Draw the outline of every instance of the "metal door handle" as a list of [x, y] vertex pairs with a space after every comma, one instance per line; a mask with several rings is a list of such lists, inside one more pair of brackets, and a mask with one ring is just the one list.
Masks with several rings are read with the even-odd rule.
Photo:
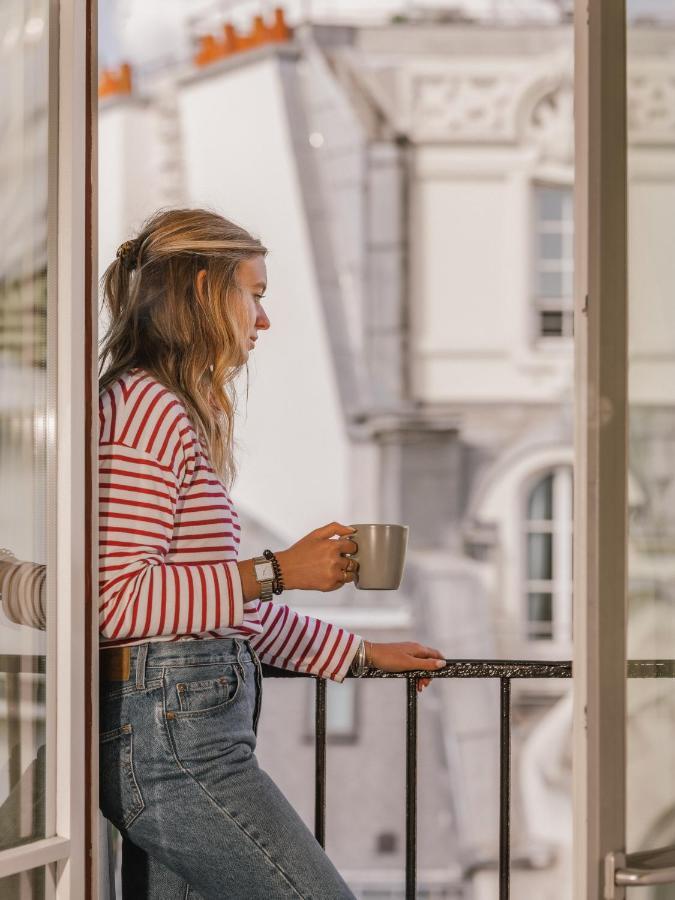
[[657, 885], [675, 883], [675, 847], [671, 846], [653, 850], [627, 854], [620, 852], [613, 852], [608, 854], [605, 861], [605, 900], [619, 900], [625, 895], [621, 889], [618, 893], [616, 888]]

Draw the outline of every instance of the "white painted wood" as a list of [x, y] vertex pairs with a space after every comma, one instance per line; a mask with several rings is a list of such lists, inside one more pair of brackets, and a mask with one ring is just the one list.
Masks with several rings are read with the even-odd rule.
[[576, 370], [576, 434], [574, 630], [574, 900], [595, 900], [603, 895], [604, 863], [607, 852], [625, 849], [625, 693], [627, 482], [627, 357], [625, 7], [621, 0], [578, 0], [575, 10], [576, 237], [575, 310]]
[[52, 837], [0, 852], [0, 879], [47, 864], [66, 859], [70, 853], [71, 845], [68, 839], [60, 837]]
[[86, 299], [85, 266], [86, 131], [86, 0], [63, 0], [60, 5], [59, 68], [58, 273], [57, 363], [57, 505], [56, 642], [56, 831], [70, 842], [70, 856], [58, 866], [57, 900], [79, 900], [84, 894], [87, 849], [85, 845], [85, 749], [87, 741], [84, 713], [88, 690], [85, 677], [85, 643], [89, 638], [85, 631], [85, 569], [88, 563], [84, 555], [86, 521], [85, 510], [85, 376], [84, 313]]

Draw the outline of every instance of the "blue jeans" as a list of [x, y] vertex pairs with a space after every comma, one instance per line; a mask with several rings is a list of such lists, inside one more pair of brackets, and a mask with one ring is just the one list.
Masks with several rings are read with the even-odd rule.
[[254, 752], [262, 689], [261, 665], [246, 640], [240, 638], [202, 641], [152, 642], [131, 647], [131, 676], [125, 681], [104, 681], [101, 692], [100, 793], [102, 813], [118, 828], [123, 838], [122, 880], [124, 900], [183, 900], [189, 898], [244, 900], [310, 900], [342, 900], [355, 898], [308, 828], [267, 774], [260, 769]]

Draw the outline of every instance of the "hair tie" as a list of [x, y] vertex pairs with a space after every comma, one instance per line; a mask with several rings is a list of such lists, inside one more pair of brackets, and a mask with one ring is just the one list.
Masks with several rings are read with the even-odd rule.
[[138, 242], [137, 240], [127, 240], [120, 245], [117, 251], [116, 255], [126, 269], [130, 271], [134, 269], [137, 264]]

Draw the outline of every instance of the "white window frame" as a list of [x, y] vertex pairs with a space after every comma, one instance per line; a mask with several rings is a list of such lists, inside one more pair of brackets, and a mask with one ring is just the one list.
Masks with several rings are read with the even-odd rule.
[[[531, 267], [532, 289], [532, 313], [534, 341], [538, 346], [557, 345], [562, 344], [571, 345], [573, 334], [573, 324], [574, 302], [572, 292], [568, 297], [550, 298], [541, 296], [538, 287], [538, 272], [542, 264], [539, 246], [540, 235], [544, 233], [558, 233], [560, 229], [541, 229], [539, 214], [538, 192], [548, 189], [573, 192], [573, 184], [564, 182], [538, 179], [532, 183], [531, 205], [532, 209], [532, 262]], [[541, 314], [546, 311], [561, 312], [563, 319], [563, 329], [561, 334], [546, 335], [541, 332]], [[570, 222], [569, 240], [574, 241], [573, 223]]]
[[626, 620], [627, 574], [627, 328], [626, 3], [613, 0], [575, 0], [575, 402], [574, 641], [574, 743], [573, 897], [577, 900], [594, 900], [604, 895], [604, 866], [607, 854], [626, 847]]
[[48, 271], [51, 311], [52, 388], [48, 402], [47, 423], [51, 494], [47, 563], [48, 575], [46, 802], [46, 832], [49, 837], [0, 852], [0, 878], [46, 866], [45, 895], [56, 900], [77, 900], [95, 892], [96, 844], [93, 809], [97, 806], [97, 754], [91, 750], [91, 737], [97, 730], [95, 698], [97, 694], [94, 616], [87, 608], [86, 585], [96, 583], [92, 519], [94, 439], [93, 395], [96, 341], [91, 331], [96, 302], [93, 273], [94, 245], [93, 105], [97, 101], [91, 86], [94, 71], [96, 5], [88, 0], [50, 0], [49, 9], [49, 257]]
[[[569, 464], [562, 464], [539, 470], [527, 480], [524, 487], [522, 508], [523, 540], [522, 594], [524, 607], [523, 614], [525, 637], [528, 642], [550, 647], [554, 645], [570, 646], [572, 638], [571, 630], [573, 597], [572, 584], [572, 550], [573, 470]], [[532, 533], [552, 533], [552, 580], [534, 581], [529, 578], [528, 537]], [[538, 592], [552, 594], [552, 629], [550, 637], [543, 637], [531, 633], [528, 594]], [[530, 495], [540, 481], [549, 476], [553, 476], [553, 518], [549, 520], [530, 520], [528, 510]]]

